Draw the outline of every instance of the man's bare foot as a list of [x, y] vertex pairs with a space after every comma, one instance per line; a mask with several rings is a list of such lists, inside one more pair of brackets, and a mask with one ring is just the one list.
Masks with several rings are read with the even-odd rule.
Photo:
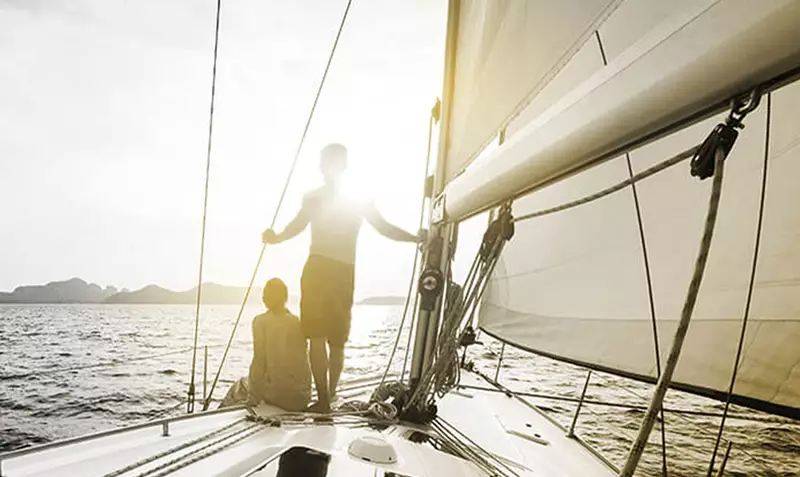
[[331, 410], [330, 403], [321, 401], [317, 401], [312, 404], [306, 408], [306, 411], [312, 413], [326, 414], [330, 414]]

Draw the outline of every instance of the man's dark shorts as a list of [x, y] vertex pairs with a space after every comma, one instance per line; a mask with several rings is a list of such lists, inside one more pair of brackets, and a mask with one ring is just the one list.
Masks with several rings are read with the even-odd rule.
[[332, 346], [344, 346], [349, 336], [354, 287], [354, 265], [342, 262], [318, 255], [310, 255], [303, 270], [301, 281], [301, 291], [300, 314], [302, 330], [307, 338], [325, 338]]

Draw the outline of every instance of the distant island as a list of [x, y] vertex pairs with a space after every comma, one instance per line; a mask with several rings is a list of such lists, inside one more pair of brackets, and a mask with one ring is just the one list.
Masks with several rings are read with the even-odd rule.
[[[183, 291], [173, 291], [157, 285], [149, 285], [135, 291], [131, 291], [110, 286], [102, 287], [79, 278], [73, 278], [68, 280], [51, 282], [44, 285], [20, 286], [9, 292], [0, 292], [0, 304], [196, 304], [197, 287]], [[213, 283], [204, 283], [202, 290], [202, 303], [212, 305], [239, 305], [246, 291], [245, 287], [226, 286]], [[403, 306], [405, 298], [398, 296], [375, 296], [362, 299], [356, 304], [363, 305]], [[251, 290], [247, 304], [261, 304], [261, 288], [255, 287]], [[298, 298], [290, 295], [289, 302], [297, 302]]]
[[[0, 292], [0, 304], [170, 304], [195, 304], [197, 288], [177, 292], [155, 285], [149, 285], [135, 291], [119, 290], [114, 286], [102, 287], [93, 283], [89, 283], [79, 278], [73, 278], [68, 280], [52, 282], [42, 285], [18, 287], [11, 292]], [[202, 290], [202, 304], [240, 304], [246, 290], [242, 287], [225, 286], [212, 283], [204, 283]], [[249, 295], [248, 303], [260, 304], [261, 288], [254, 288]]]
[[111, 286], [103, 288], [96, 284], [90, 284], [79, 278], [74, 278], [66, 281], [51, 282], [45, 285], [25, 286], [19, 286], [10, 293], [0, 292], [0, 303], [19, 303], [34, 304], [57, 303], [101, 303], [120, 292], [116, 288]]
[[405, 303], [405, 297], [397, 296], [375, 296], [373, 297], [368, 297], [361, 300], [356, 304], [363, 305], [370, 305], [393, 306], [403, 306]]

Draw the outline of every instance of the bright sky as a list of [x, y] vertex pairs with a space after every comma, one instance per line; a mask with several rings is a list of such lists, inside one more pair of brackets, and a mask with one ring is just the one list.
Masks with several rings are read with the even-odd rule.
[[[154, 282], [177, 290], [193, 287], [197, 276], [211, 70], [215, 0], [0, 0], [0, 201], [2, 217], [0, 237], [0, 290], [77, 276], [99, 284], [135, 288]], [[260, 233], [269, 223], [345, 6], [345, 0], [223, 0], [206, 253], [205, 281], [239, 285], [247, 283], [260, 248]], [[441, 89], [446, 11], [445, 0], [354, 0], [345, 29], [279, 222], [281, 228], [298, 208], [301, 194], [321, 182], [317, 170], [318, 150], [329, 141], [343, 142], [350, 149], [353, 174], [374, 197], [386, 218], [411, 231], [416, 228], [426, 147], [428, 114]], [[405, 292], [414, 247], [383, 240], [366, 226], [360, 240], [356, 296]], [[269, 250], [258, 281], [281, 275], [297, 294], [300, 272], [309, 245], [308, 234]]]

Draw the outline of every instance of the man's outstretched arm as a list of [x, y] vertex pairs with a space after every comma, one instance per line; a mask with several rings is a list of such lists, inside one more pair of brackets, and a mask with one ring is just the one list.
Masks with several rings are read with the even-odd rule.
[[262, 240], [264, 243], [275, 244], [288, 240], [300, 234], [308, 225], [310, 221], [310, 215], [305, 204], [303, 206], [295, 217], [285, 228], [282, 232], [276, 233], [271, 229], [264, 231], [262, 235]]
[[376, 231], [385, 237], [395, 241], [418, 243], [422, 239], [418, 236], [410, 233], [386, 221], [374, 205], [370, 205], [367, 209], [365, 214], [365, 218]]

